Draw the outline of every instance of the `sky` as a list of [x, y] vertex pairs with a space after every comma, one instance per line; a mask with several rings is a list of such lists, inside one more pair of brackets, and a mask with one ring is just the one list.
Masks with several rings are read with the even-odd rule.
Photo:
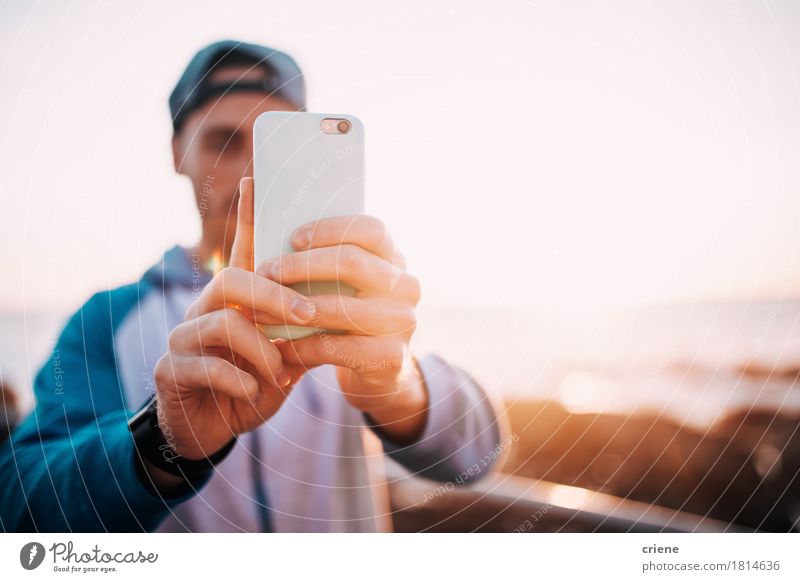
[[8, 260], [0, 290], [0, 311], [62, 313], [76, 308], [92, 292], [133, 281], [171, 245], [196, 242], [200, 229], [188, 182], [172, 172], [167, 96], [193, 52], [208, 42], [227, 37], [271, 45], [293, 54], [306, 73], [310, 110], [358, 115], [366, 126], [367, 210], [385, 221], [423, 286], [423, 306], [469, 307], [567, 319], [585, 318], [631, 305], [689, 300], [788, 297], [799, 293], [800, 217], [800, 4], [793, 2], [686, 1], [576, 2], [200, 2], [0, 1], [0, 231]]

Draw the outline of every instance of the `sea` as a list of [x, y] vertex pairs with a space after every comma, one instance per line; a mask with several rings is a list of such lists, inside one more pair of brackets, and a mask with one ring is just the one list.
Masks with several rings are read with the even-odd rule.
[[[796, 383], [800, 372], [800, 299], [749, 301], [702, 301], [640, 306], [579, 322], [547, 317], [547, 312], [507, 307], [442, 306], [422, 305], [412, 347], [416, 354], [436, 353], [463, 370], [481, 385], [490, 398], [508, 403], [518, 400], [555, 400], [574, 412], [605, 412], [626, 414], [635, 411], [655, 412], [679, 418], [690, 425], [707, 426], [727, 411], [767, 406], [787, 411], [800, 410], [800, 392]], [[23, 414], [33, 406], [33, 378], [51, 352], [69, 313], [0, 311], [0, 377], [18, 393]]]

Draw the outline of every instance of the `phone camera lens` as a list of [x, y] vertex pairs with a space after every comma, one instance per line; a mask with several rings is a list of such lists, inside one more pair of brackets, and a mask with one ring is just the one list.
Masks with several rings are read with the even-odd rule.
[[340, 120], [337, 125], [337, 129], [340, 133], [345, 134], [349, 132], [351, 125], [349, 121], [345, 120]]

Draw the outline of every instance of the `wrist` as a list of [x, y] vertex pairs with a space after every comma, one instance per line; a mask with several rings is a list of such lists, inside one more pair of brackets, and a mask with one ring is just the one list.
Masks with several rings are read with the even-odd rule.
[[[158, 400], [154, 394], [145, 404], [129, 421], [128, 425], [133, 437], [135, 451], [145, 469], [154, 468], [175, 478], [186, 481], [190, 485], [205, 482], [216, 464], [222, 461], [234, 446], [237, 437], [232, 437], [221, 449], [208, 456], [194, 457], [183, 457], [174, 446], [174, 436], [162, 421], [158, 408]], [[175, 483], [175, 479], [167, 480]]]
[[398, 380], [397, 396], [391, 405], [397, 412], [417, 412], [427, 409], [429, 399], [422, 372], [413, 355], [409, 354], [404, 362], [402, 370]]
[[429, 397], [422, 373], [413, 356], [409, 356], [408, 363], [402, 373], [396, 398], [389, 404], [381, 408], [365, 411], [365, 415], [372, 426], [391, 440], [399, 444], [409, 444], [417, 439], [424, 431], [427, 421]]
[[165, 499], [169, 499], [181, 497], [195, 490], [185, 479], [166, 473], [144, 459], [135, 451], [134, 456], [135, 472], [140, 482], [149, 494], [158, 497]]

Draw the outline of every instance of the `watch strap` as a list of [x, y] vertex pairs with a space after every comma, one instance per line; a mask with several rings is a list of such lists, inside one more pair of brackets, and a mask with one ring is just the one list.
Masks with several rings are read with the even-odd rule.
[[159, 425], [158, 416], [158, 401], [154, 394], [145, 404], [140, 411], [131, 418], [128, 424], [131, 431], [136, 449], [142, 459], [169, 474], [183, 478], [191, 484], [200, 483], [212, 472], [213, 468], [227, 456], [236, 443], [237, 437], [233, 436], [229, 442], [221, 449], [208, 457], [199, 459], [187, 459], [178, 455], [165, 436]]

